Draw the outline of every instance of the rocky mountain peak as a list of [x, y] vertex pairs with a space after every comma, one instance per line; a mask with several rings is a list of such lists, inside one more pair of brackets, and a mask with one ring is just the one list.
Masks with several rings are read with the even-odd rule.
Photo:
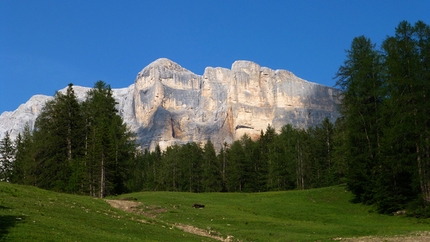
[[[160, 58], [145, 67], [137, 76], [133, 84], [127, 88], [113, 89], [114, 96], [118, 103], [117, 109], [128, 125], [137, 134], [139, 143], [143, 148], [154, 149], [157, 144], [163, 149], [176, 143], [180, 144], [193, 141], [198, 143], [205, 142], [209, 139], [213, 142], [216, 148], [220, 148], [224, 142], [230, 143], [246, 133], [253, 138], [257, 138], [262, 130], [266, 129], [269, 124], [278, 130], [284, 125], [291, 124], [296, 127], [305, 127], [317, 125], [327, 116], [333, 123], [339, 115], [337, 106], [340, 102], [340, 90], [309, 82], [299, 78], [289, 71], [283, 70], [275, 70], [265, 67], [261, 67], [254, 62], [241, 60], [233, 63], [231, 69], [216, 67], [207, 67], [202, 75], [197, 75], [166, 58]], [[44, 103], [53, 97], [42, 97], [34, 96], [26, 103], [13, 112], [6, 112], [0, 115], [0, 137], [3, 137], [5, 131], [11, 131], [13, 137], [22, 130], [26, 123], [33, 124]], [[89, 88], [74, 86], [75, 92], [79, 99], [83, 100]]]

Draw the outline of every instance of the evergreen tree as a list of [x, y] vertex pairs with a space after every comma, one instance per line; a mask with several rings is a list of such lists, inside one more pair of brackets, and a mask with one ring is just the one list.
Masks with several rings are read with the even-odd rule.
[[218, 160], [221, 165], [221, 169], [222, 187], [222, 192], [226, 192], [228, 191], [227, 186], [227, 177], [226, 173], [227, 161], [227, 156], [228, 144], [225, 142], [224, 142], [217, 157]]
[[130, 167], [130, 177], [131, 178], [127, 179], [126, 186], [131, 192], [138, 192], [148, 189], [146, 188], [152, 186], [148, 184], [149, 177], [146, 175], [148, 175], [149, 163], [149, 154], [150, 154], [147, 149], [143, 153], [139, 150], [135, 153], [135, 157], [132, 161], [132, 163]]
[[180, 183], [182, 184], [181, 178], [181, 174], [182, 170], [179, 169], [179, 165], [183, 162], [183, 157], [180, 156], [180, 152], [181, 147], [176, 144], [175, 145], [167, 147], [167, 149], [163, 152], [161, 161], [161, 165], [158, 171], [158, 177], [157, 175], [159, 185], [161, 190], [170, 191], [179, 191]]
[[243, 164], [245, 164], [245, 153], [243, 149], [242, 144], [238, 140], [233, 142], [228, 150], [226, 150], [226, 156], [225, 175], [226, 185], [227, 191], [231, 192], [235, 192], [242, 191], [243, 179]]
[[295, 147], [296, 143], [295, 137], [296, 135], [296, 131], [293, 127], [289, 124], [282, 127], [280, 134], [274, 137], [273, 142], [271, 142], [270, 147], [271, 152], [270, 152], [268, 157], [269, 161], [268, 178], [268, 190], [289, 190], [295, 188], [296, 174], [296, 156], [297, 151]]
[[34, 134], [35, 158], [38, 167], [37, 172], [37, 182], [39, 187], [60, 191], [75, 192], [79, 189], [79, 183], [80, 177], [76, 177], [76, 171], [79, 166], [75, 163], [79, 153], [82, 142], [82, 122], [80, 106], [74, 93], [73, 88], [73, 84], [69, 84], [65, 95], [57, 92], [53, 100], [46, 103], [36, 121]]
[[307, 132], [310, 136], [310, 146], [312, 147], [309, 151], [311, 166], [312, 171], [310, 175], [311, 179], [311, 187], [323, 187], [332, 185], [336, 184], [333, 163], [333, 136], [334, 128], [332, 124], [327, 117], [319, 126], [309, 128]]
[[241, 145], [243, 150], [243, 156], [240, 160], [240, 176], [241, 186], [240, 190], [245, 192], [249, 192], [258, 191], [258, 172], [257, 174], [258, 168], [255, 166], [258, 166], [259, 152], [260, 151], [256, 150], [257, 147], [251, 139], [246, 133], [240, 140]]
[[344, 123], [344, 118], [341, 117], [337, 119], [334, 126], [333, 139], [333, 149], [332, 153], [333, 155], [333, 168], [334, 176], [333, 174], [335, 180], [342, 184], [346, 182], [345, 177], [348, 172], [348, 162], [346, 156], [348, 147], [347, 146], [347, 134]]
[[15, 159], [13, 163], [13, 170], [11, 182], [15, 183], [27, 185], [37, 185], [36, 178], [36, 172], [37, 168], [35, 158], [34, 160], [33, 143], [33, 137], [30, 128], [29, 124], [27, 123], [21, 136], [21, 132], [15, 141], [16, 152]]
[[244, 182], [242, 190], [248, 192], [260, 192], [266, 190], [267, 174], [267, 159], [265, 159], [265, 156], [262, 156], [261, 148], [262, 148], [259, 142], [255, 142], [248, 136], [244, 135], [241, 140], [245, 154], [245, 164], [243, 164], [243, 173], [244, 177], [243, 180]]
[[153, 179], [153, 190], [160, 190], [158, 179], [162, 162], [162, 153], [159, 144], [157, 144], [154, 152], [152, 153], [151, 154], [151, 161], [152, 172], [151, 176]]
[[347, 51], [347, 59], [339, 69], [337, 76], [337, 85], [342, 88], [343, 94], [341, 112], [345, 119], [345, 123], [347, 134], [347, 154], [348, 166], [355, 168], [349, 169], [348, 178], [348, 186], [355, 196], [356, 202], [373, 202], [375, 182], [378, 171], [379, 163], [380, 131], [381, 105], [381, 100], [384, 96], [382, 78], [381, 56], [375, 49], [375, 45], [368, 39], [363, 36], [355, 38], [352, 42], [351, 49]]
[[84, 104], [84, 116], [86, 125], [84, 150], [85, 156], [84, 161], [87, 191], [89, 195], [101, 197], [111, 194], [116, 194], [124, 192], [126, 181], [126, 172], [129, 168], [130, 162], [135, 152], [135, 148], [132, 144], [134, 141], [122, 119], [117, 113], [115, 100], [112, 95], [112, 91], [109, 85], [101, 81], [95, 83], [94, 88], [88, 92], [88, 97]]
[[272, 161], [270, 158], [270, 154], [274, 153], [273, 147], [272, 143], [276, 141], [277, 135], [275, 129], [269, 125], [267, 126], [265, 134], [262, 130], [260, 137], [258, 141], [260, 154], [259, 153], [260, 164], [259, 173], [261, 174], [259, 183], [260, 185], [259, 191], [270, 189], [273, 182], [270, 177], [270, 173], [269, 171], [271, 167], [273, 167]]
[[188, 175], [189, 184], [188, 184], [190, 193], [191, 192], [201, 192], [203, 191], [202, 186], [202, 182], [203, 166], [202, 168], [203, 161], [202, 163], [203, 152], [201, 148], [195, 142], [189, 143], [183, 146], [184, 150], [184, 154], [186, 154], [187, 159], [185, 159], [189, 162], [185, 162], [183, 163], [188, 165], [189, 172]]
[[296, 163], [296, 188], [300, 190], [311, 188], [311, 178], [310, 180], [311, 172], [310, 151], [310, 138], [308, 134], [305, 130], [299, 129], [295, 133], [295, 137], [296, 144], [295, 142], [296, 155], [295, 159]]
[[13, 162], [15, 158], [15, 148], [10, 138], [9, 132], [5, 132], [5, 136], [0, 142], [0, 181], [7, 181], [7, 182], [11, 181], [13, 169]]
[[204, 147], [203, 156], [203, 170], [202, 183], [204, 192], [220, 192], [222, 189], [222, 179], [221, 162], [217, 158], [215, 149], [213, 144], [209, 139], [206, 143]]

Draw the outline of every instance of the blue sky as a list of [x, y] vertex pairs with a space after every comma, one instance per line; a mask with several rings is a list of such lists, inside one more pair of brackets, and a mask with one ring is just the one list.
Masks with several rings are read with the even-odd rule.
[[334, 87], [333, 77], [345, 58], [345, 50], [350, 48], [353, 37], [364, 35], [379, 46], [386, 35], [392, 35], [399, 21], [406, 20], [413, 24], [420, 19], [430, 25], [430, 0], [412, 1], [382, 0], [378, 1], [316, 0], [241, 1], [213, 0], [156, 0], [150, 1], [138, 0], [104, 1], [80, 0], [67, 1], [51, 0], [0, 0], [0, 112], [14, 110], [35, 94], [52, 95], [69, 83], [92, 87], [97, 80], [103, 80], [114, 88], [126, 87], [132, 84], [138, 72], [153, 61], [162, 57], [168, 58], [197, 74], [202, 75], [206, 66], [230, 68], [234, 60], [249, 60], [273, 69], [285, 69], [306, 80]]

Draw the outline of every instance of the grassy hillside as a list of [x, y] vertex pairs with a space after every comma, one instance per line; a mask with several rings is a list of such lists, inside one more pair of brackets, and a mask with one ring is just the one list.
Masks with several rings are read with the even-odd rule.
[[[370, 235], [387, 236], [398, 234], [407, 234], [414, 231], [430, 231], [430, 220], [421, 220], [399, 216], [384, 216], [369, 211], [369, 207], [349, 203], [350, 195], [342, 186], [302, 191], [255, 193], [207, 193], [203, 194], [162, 192], [149, 192], [126, 194], [112, 199], [131, 197], [142, 203], [134, 210], [146, 216], [122, 211], [111, 207], [105, 200], [86, 197], [55, 193], [31, 187], [0, 183], [0, 240], [23, 241], [212, 241], [211, 239], [183, 232], [171, 225], [180, 223], [194, 226], [224, 237], [231, 235], [242, 241], [326, 241], [341, 237], [354, 237]], [[205, 209], [195, 209], [191, 207], [195, 203], [205, 204]]]
[[82, 196], [55, 193], [28, 186], [21, 186], [0, 182], [0, 241], [203, 241], [213, 241], [213, 240], [184, 232], [178, 229], [172, 229], [166, 224], [160, 221], [145, 219], [141, 216], [131, 214], [112, 208], [105, 200]]

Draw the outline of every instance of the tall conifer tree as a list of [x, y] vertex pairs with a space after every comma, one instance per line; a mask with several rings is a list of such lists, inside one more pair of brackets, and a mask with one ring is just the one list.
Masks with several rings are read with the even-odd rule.
[[11, 181], [13, 170], [13, 162], [15, 158], [15, 148], [10, 136], [9, 132], [5, 132], [5, 137], [1, 140], [0, 141], [0, 181]]
[[86, 131], [85, 132], [85, 152], [85, 165], [87, 185], [87, 190], [91, 196], [103, 197], [110, 194], [116, 194], [124, 192], [126, 181], [130, 166], [132, 157], [134, 156], [135, 150], [133, 135], [128, 130], [121, 117], [118, 115], [115, 107], [116, 103], [111, 89], [109, 85], [102, 81], [95, 82], [93, 89], [88, 92], [88, 97], [84, 104], [84, 114]]
[[362, 36], [355, 38], [352, 42], [351, 49], [347, 51], [347, 59], [339, 69], [337, 76], [337, 84], [343, 91], [343, 95], [341, 111], [344, 116], [347, 133], [347, 157], [349, 169], [348, 179], [348, 187], [354, 192], [356, 201], [361, 202], [372, 202], [374, 198], [374, 193], [373, 189], [376, 176], [378, 172], [379, 162], [380, 133], [381, 101], [384, 95], [382, 91], [382, 79], [381, 56], [375, 49], [375, 45], [367, 38]]
[[222, 178], [221, 163], [217, 158], [215, 149], [213, 144], [209, 139], [204, 146], [203, 155], [203, 170], [202, 179], [203, 191], [208, 192], [220, 192], [222, 189]]

